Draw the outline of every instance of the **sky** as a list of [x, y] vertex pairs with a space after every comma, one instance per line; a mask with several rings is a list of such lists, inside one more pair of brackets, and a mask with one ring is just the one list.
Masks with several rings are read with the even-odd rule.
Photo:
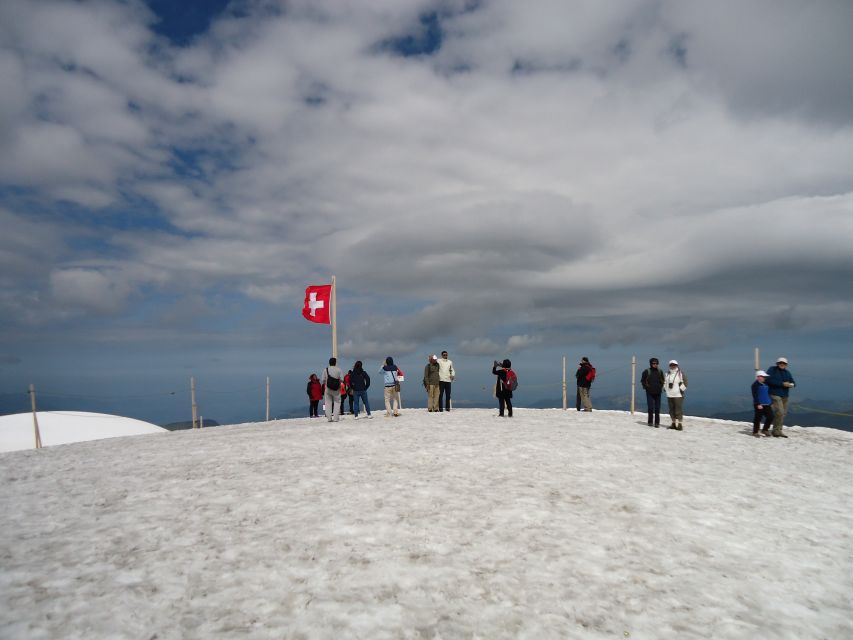
[[631, 356], [677, 358], [694, 377], [697, 401], [746, 397], [757, 346], [765, 369], [780, 354], [789, 358], [801, 398], [853, 405], [849, 379], [839, 375], [850, 361], [853, 308], [853, 72], [853, 5], [845, 0], [692, 2], [649, 0], [623, 2], [326, 0], [279, 2], [6, 1], [0, 7], [0, 395], [20, 397], [30, 383], [56, 396], [100, 398], [99, 407], [153, 421], [185, 419], [190, 375], [213, 411], [247, 418], [270, 375], [278, 408], [303, 405], [307, 373], [321, 370], [332, 350], [329, 328], [305, 322], [300, 313], [306, 285], [337, 280], [339, 353], [345, 367], [362, 358], [373, 371], [387, 354], [418, 376], [428, 354], [447, 349], [460, 372], [455, 391], [458, 402], [488, 402], [491, 360], [511, 357], [531, 401], [559, 395], [562, 355], [568, 358], [570, 373], [584, 354], [599, 366], [599, 394], [628, 394]]

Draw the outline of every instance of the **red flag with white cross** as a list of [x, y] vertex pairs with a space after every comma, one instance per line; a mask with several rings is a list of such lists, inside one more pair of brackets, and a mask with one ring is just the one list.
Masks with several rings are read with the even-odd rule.
[[308, 320], [315, 323], [330, 324], [331, 298], [332, 284], [325, 285], [311, 285], [306, 288], [302, 315]]

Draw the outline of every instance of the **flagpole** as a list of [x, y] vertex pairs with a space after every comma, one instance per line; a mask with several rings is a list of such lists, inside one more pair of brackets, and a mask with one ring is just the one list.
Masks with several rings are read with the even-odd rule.
[[332, 357], [337, 358], [337, 338], [336, 315], [336, 279], [333, 274], [331, 281], [332, 284], [331, 289], [331, 316], [332, 338]]

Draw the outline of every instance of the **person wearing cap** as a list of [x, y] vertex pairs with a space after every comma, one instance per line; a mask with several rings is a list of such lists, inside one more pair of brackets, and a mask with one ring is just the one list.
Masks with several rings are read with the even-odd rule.
[[584, 412], [591, 412], [593, 409], [590, 394], [591, 385], [594, 378], [594, 369], [591, 364], [588, 357], [582, 357], [581, 361], [576, 372], [577, 385], [577, 389]]
[[450, 397], [451, 393], [451, 384], [455, 379], [455, 372], [452, 361], [448, 357], [448, 351], [441, 351], [441, 357], [438, 361], [439, 367], [439, 411], [450, 411], [451, 407]]
[[766, 436], [770, 436], [769, 429], [774, 417], [774, 413], [771, 404], [770, 392], [766, 380], [768, 376], [765, 371], [760, 370], [756, 372], [756, 378], [751, 387], [752, 392], [754, 409], [753, 430], [753, 436], [760, 437], [759, 428], [763, 417], [764, 419], [764, 426], [761, 432]]
[[428, 356], [428, 362], [424, 369], [423, 384], [428, 396], [428, 412], [438, 412], [439, 408], [439, 388], [440, 378], [439, 374], [440, 370], [437, 357], [435, 354]]
[[669, 412], [671, 420], [670, 429], [683, 430], [683, 404], [684, 396], [687, 386], [687, 378], [676, 360], [669, 360], [669, 370], [666, 374], [664, 388], [667, 396]]
[[644, 371], [641, 377], [641, 384], [646, 393], [648, 412], [648, 426], [660, 427], [660, 416], [661, 396], [663, 391], [665, 378], [664, 374], [659, 368], [659, 360], [653, 357], [649, 361], [649, 368]]
[[788, 438], [783, 433], [783, 425], [787, 412], [790, 389], [795, 386], [795, 382], [788, 368], [788, 360], [784, 357], [778, 357], [775, 365], [767, 369], [767, 383], [772, 403], [772, 409], [774, 414], [772, 436], [777, 437]]
[[385, 361], [379, 372], [383, 375], [384, 391], [384, 401], [386, 410], [385, 417], [399, 417], [399, 379], [398, 381], [399, 370], [392, 357], [388, 356]]

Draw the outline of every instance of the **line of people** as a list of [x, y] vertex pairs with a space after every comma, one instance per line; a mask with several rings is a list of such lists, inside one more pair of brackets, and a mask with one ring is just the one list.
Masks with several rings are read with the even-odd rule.
[[[370, 385], [370, 378], [359, 359], [345, 376], [334, 358], [330, 359], [321, 379], [312, 373], [307, 388], [310, 404], [310, 417], [318, 417], [319, 400], [324, 399], [326, 419], [337, 422], [340, 418], [342, 398], [349, 397], [350, 411], [357, 420], [362, 402], [368, 418], [372, 417], [367, 392]], [[789, 394], [795, 383], [785, 357], [779, 357], [773, 367], [756, 372], [756, 378], [751, 387], [754, 408], [753, 435], [787, 438], [783, 431], [784, 420], [787, 414]], [[658, 358], [652, 357], [649, 361], [649, 367], [641, 374], [641, 384], [646, 394], [649, 427], [660, 428], [661, 398], [666, 395], [670, 422], [669, 429], [683, 431], [684, 402], [689, 380], [676, 359], [669, 360], [667, 372], [661, 370]], [[451, 408], [451, 386], [456, 377], [456, 372], [447, 351], [441, 351], [441, 358], [431, 354], [424, 369], [422, 384], [427, 394], [427, 412], [449, 412]], [[512, 397], [518, 380], [508, 358], [502, 362], [494, 361], [492, 371], [496, 378], [494, 394], [498, 401], [499, 417], [513, 416]], [[387, 418], [400, 416], [400, 384], [403, 374], [389, 355], [385, 360], [379, 372], [383, 377], [384, 400]], [[575, 375], [577, 382], [577, 410], [589, 412], [593, 410], [590, 389], [596, 377], [596, 369], [587, 357], [582, 357]]]

